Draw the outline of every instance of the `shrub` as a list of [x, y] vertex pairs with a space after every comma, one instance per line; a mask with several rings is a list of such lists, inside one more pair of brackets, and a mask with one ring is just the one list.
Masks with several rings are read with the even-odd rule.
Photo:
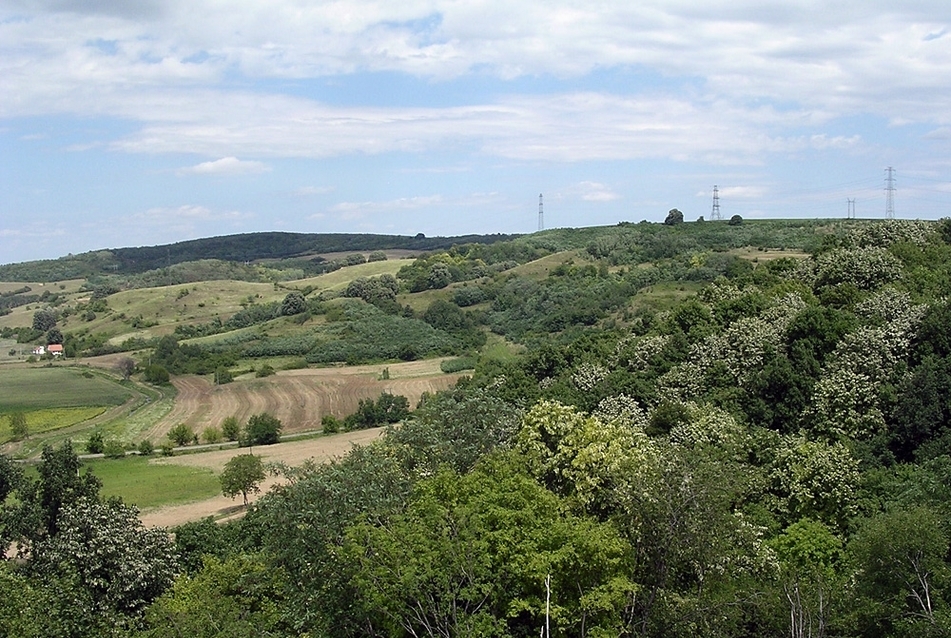
[[169, 379], [170, 379], [168, 371], [162, 366], [157, 364], [153, 364], [148, 366], [145, 371], [144, 376], [145, 381], [157, 385], [161, 385], [169, 383]]
[[441, 362], [440, 369], [445, 373], [454, 373], [466, 370], [474, 370], [476, 363], [475, 357], [459, 357], [452, 359], [448, 359]]
[[212, 444], [221, 442], [223, 437], [220, 429], [214, 426], [209, 426], [202, 431], [202, 438], [205, 443]]
[[103, 450], [104, 457], [115, 459], [122, 458], [127, 454], [124, 447], [118, 440], [110, 440], [105, 442]]
[[325, 434], [331, 434], [339, 432], [342, 424], [336, 417], [330, 414], [322, 416], [321, 423], [322, 429]]
[[737, 214], [732, 216], [728, 222], [729, 225], [734, 226], [742, 224], [743, 220], [741, 216]]
[[179, 446], [184, 446], [189, 444], [194, 438], [194, 433], [190, 427], [184, 423], [179, 423], [169, 431], [168, 436], [169, 440], [175, 443]]
[[276, 370], [269, 364], [263, 364], [256, 372], [256, 378], [262, 378], [274, 375]]
[[97, 431], [91, 434], [86, 444], [86, 451], [90, 454], [100, 454], [104, 452], [104, 439], [101, 432]]
[[229, 416], [222, 421], [221, 428], [221, 433], [228, 441], [235, 441], [240, 438], [241, 426], [236, 416]]
[[275, 417], [267, 413], [262, 413], [251, 416], [246, 426], [247, 441], [251, 445], [264, 445], [273, 444], [279, 442], [282, 425], [281, 421]]
[[140, 456], [151, 456], [154, 452], [154, 446], [150, 439], [145, 439], [139, 443], [137, 449]]

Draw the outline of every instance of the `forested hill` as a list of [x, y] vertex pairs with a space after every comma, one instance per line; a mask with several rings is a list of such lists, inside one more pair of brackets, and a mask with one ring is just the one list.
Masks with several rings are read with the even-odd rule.
[[162, 245], [99, 250], [55, 259], [25, 262], [0, 266], [0, 281], [20, 281], [49, 282], [115, 273], [136, 274], [187, 262], [212, 259], [243, 262], [267, 259], [307, 258], [326, 253], [355, 252], [381, 250], [409, 250], [428, 251], [444, 249], [461, 244], [487, 244], [514, 239], [517, 235], [492, 234], [439, 237], [360, 234], [313, 234], [278, 232], [263, 232], [205, 238]]

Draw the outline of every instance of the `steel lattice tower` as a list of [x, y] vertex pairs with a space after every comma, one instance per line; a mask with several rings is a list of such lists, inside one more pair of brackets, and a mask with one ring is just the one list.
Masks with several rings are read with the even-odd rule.
[[847, 199], [848, 208], [847, 215], [847, 219], [855, 219], [855, 199]]
[[539, 194], [538, 219], [538, 230], [540, 231], [544, 229], [543, 206], [543, 198], [542, 194]]
[[886, 174], [885, 182], [886, 204], [885, 218], [890, 219], [894, 219], [894, 194], [896, 190], [895, 185], [894, 170], [891, 166], [885, 170]]
[[716, 184], [713, 188], [713, 200], [711, 218], [713, 220], [721, 220], [720, 206], [719, 201], [718, 187]]

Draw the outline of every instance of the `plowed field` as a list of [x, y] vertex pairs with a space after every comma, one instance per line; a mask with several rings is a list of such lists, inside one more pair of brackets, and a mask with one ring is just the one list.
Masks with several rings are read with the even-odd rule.
[[[452, 386], [460, 375], [441, 373], [438, 360], [381, 365], [339, 367], [282, 371], [271, 377], [239, 379], [229, 384], [215, 386], [210, 377], [188, 376], [175, 377], [172, 381], [178, 392], [173, 409], [144, 434], [154, 442], [163, 440], [169, 430], [179, 423], [185, 423], [198, 433], [211, 426], [219, 426], [226, 417], [233, 416], [243, 423], [252, 415], [266, 412], [281, 420], [284, 434], [319, 429], [322, 417], [327, 414], [342, 418], [356, 411], [360, 399], [375, 399], [383, 392], [405, 396], [413, 408], [424, 392], [435, 392]], [[389, 370], [390, 379], [379, 379], [384, 366]]]

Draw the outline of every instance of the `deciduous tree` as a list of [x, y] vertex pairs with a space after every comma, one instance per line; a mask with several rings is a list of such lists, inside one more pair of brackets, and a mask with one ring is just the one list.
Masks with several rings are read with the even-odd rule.
[[258, 493], [260, 483], [265, 479], [265, 473], [263, 463], [259, 457], [252, 454], [241, 454], [233, 457], [227, 462], [220, 478], [223, 495], [234, 498], [238, 494], [242, 495], [245, 507], [248, 503], [247, 497], [249, 493]]

